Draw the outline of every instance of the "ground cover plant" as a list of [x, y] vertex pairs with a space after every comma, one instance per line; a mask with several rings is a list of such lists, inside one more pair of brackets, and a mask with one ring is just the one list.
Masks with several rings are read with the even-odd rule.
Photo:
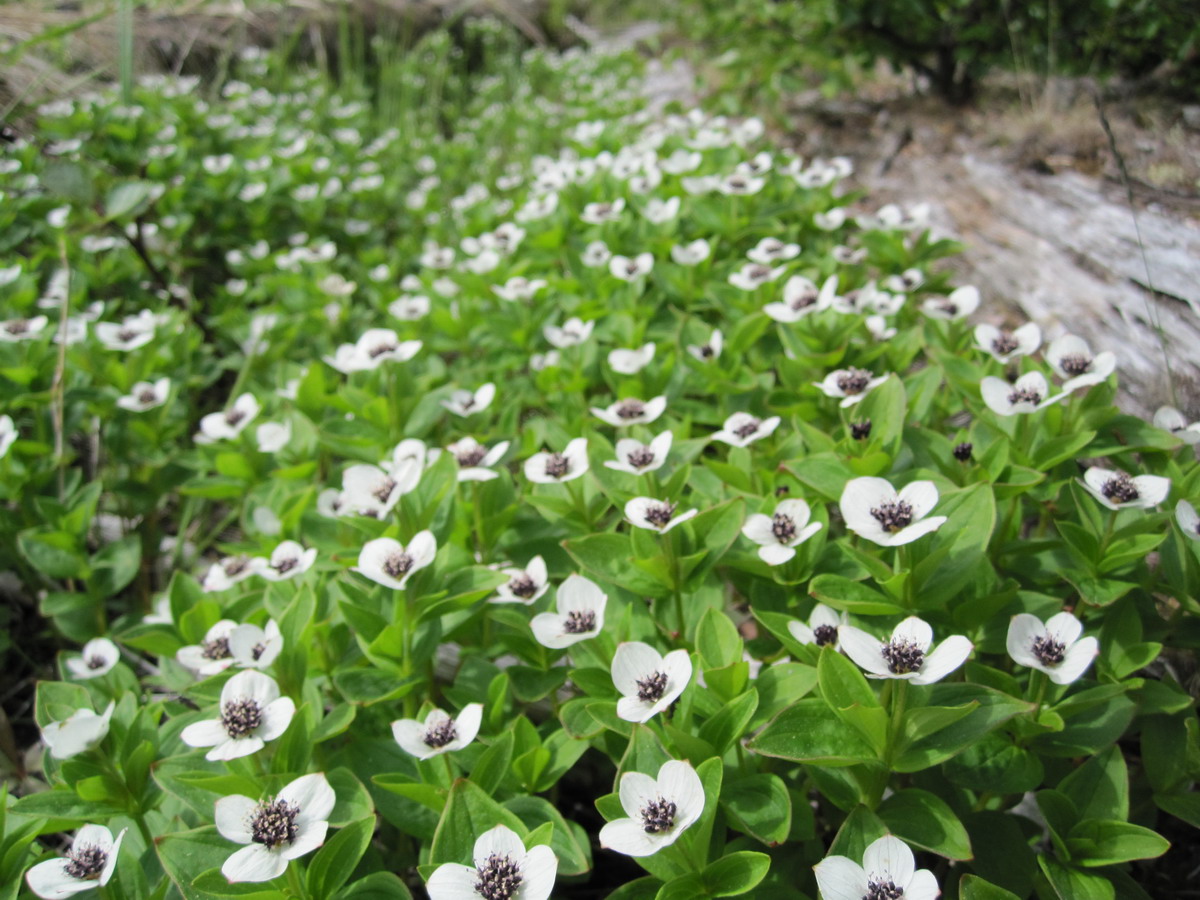
[[769, 143], [758, 120], [646, 106], [633, 58], [520, 51], [500, 29], [471, 23], [486, 64], [455, 75], [447, 36], [435, 33], [388, 75], [411, 99], [382, 117], [365, 88], [287, 72], [249, 51], [211, 93], [188, 79], [144, 79], [130, 105], [105, 92], [41, 108], [34, 136], [10, 145], [3, 166], [0, 476], [5, 564], [65, 645], [34, 703], [41, 767], [6, 795], [0, 839], [0, 897], [61, 897], [93, 889], [110, 898], [649, 898], [1141, 898], [1144, 868], [1199, 821], [1200, 738], [1187, 681], [1200, 575], [1198, 428], [1170, 409], [1148, 424], [1114, 408], [1121, 350], [1043, 334], [1038, 323], [988, 323], [988, 285], [954, 285], [939, 261], [956, 248], [931, 236], [921, 208], [875, 207], [848, 187], [849, 159], [803, 160]]

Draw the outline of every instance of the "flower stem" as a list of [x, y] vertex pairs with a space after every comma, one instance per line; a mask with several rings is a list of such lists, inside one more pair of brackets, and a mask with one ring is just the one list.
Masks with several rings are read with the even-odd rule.
[[890, 768], [903, 731], [903, 720], [907, 704], [908, 681], [904, 679], [893, 679], [888, 682], [892, 689], [890, 693], [890, 718], [887, 737], [886, 766]]
[[286, 871], [288, 884], [292, 896], [304, 900], [308, 895], [300, 878], [297, 866], [289, 864]]

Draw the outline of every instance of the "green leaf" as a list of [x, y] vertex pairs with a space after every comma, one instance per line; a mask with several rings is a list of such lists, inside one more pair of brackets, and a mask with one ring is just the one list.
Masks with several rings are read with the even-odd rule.
[[508, 771], [513, 756], [514, 736], [510, 729], [500, 735], [479, 757], [471, 771], [471, 780], [489, 795], [494, 794]]
[[1115, 900], [1115, 890], [1111, 881], [1103, 876], [1090, 873], [1060, 863], [1044, 854], [1039, 854], [1037, 858], [1038, 864], [1055, 894], [1061, 900]]
[[105, 202], [105, 212], [106, 218], [113, 219], [139, 211], [144, 208], [152, 193], [153, 186], [150, 182], [130, 180], [118, 183], [108, 192]]
[[663, 596], [664, 586], [629, 563], [631, 556], [629, 536], [606, 533], [564, 541], [563, 546], [575, 561], [587, 572], [599, 579], [626, 589], [633, 593], [648, 596]]
[[715, 607], [709, 607], [701, 618], [696, 630], [695, 645], [705, 668], [719, 668], [742, 660], [743, 643], [735, 625], [724, 611]]
[[893, 764], [893, 768], [900, 772], [914, 772], [937, 765], [958, 754], [1007, 721], [1033, 708], [1031, 704], [995, 690], [978, 685], [958, 683], [941, 683], [930, 687], [930, 700], [934, 706], [957, 706], [976, 701], [980, 705], [964, 717], [926, 738], [917, 740], [905, 747]]
[[650, 876], [646, 876], [626, 883], [606, 896], [605, 900], [655, 900], [664, 883], [658, 879]]
[[818, 665], [818, 688], [824, 700], [840, 719], [858, 730], [879, 755], [886, 747], [888, 718], [887, 713], [881, 708], [878, 698], [857, 666], [830, 645], [821, 649]]
[[1043, 766], [1037, 755], [1015, 745], [1005, 733], [993, 732], [970, 746], [944, 764], [943, 771], [949, 781], [958, 786], [980, 792], [1011, 794], [1034, 790], [1042, 784]]
[[876, 812], [892, 832], [909, 843], [952, 860], [970, 860], [973, 856], [967, 830], [945, 801], [933, 794], [923, 790], [909, 788], [895, 792], [879, 806]]
[[73, 790], [61, 788], [29, 795], [18, 800], [10, 806], [9, 812], [14, 815], [42, 818], [92, 822], [106, 820], [113, 816], [127, 813], [125, 805], [99, 799], [87, 800], [81, 799]]
[[338, 900], [412, 900], [412, 895], [403, 881], [392, 872], [375, 872], [355, 881], [338, 895]]
[[527, 833], [527, 829], [518, 816], [503, 807], [486, 794], [480, 787], [465, 779], [460, 779], [452, 786], [446, 807], [438, 823], [430, 849], [429, 864], [436, 865], [449, 862], [467, 864], [471, 862], [474, 843], [477, 837], [498, 824], [503, 824], [514, 830], [523, 839]]
[[818, 765], [845, 766], [874, 761], [878, 758], [872, 746], [855, 730], [847, 729], [845, 725], [823, 700], [814, 698], [802, 700], [779, 714], [765, 729], [749, 742], [748, 748], [759, 754]]
[[587, 834], [580, 825], [565, 818], [553, 805], [543, 798], [531, 796], [518, 796], [505, 801], [504, 807], [517, 815], [531, 831], [543, 825], [553, 826], [550, 845], [559, 861], [558, 874], [566, 876], [580, 875], [590, 870], [592, 865], [591, 845]]
[[814, 577], [809, 586], [809, 594], [832, 608], [858, 615], [895, 615], [904, 613], [904, 609], [886, 598], [883, 594], [864, 584], [839, 575], [824, 574]]
[[1129, 779], [1124, 756], [1119, 748], [1112, 746], [1096, 756], [1091, 758], [1060, 781], [1056, 788], [1073, 801], [1082, 819], [1111, 819], [1126, 820], [1129, 815]]
[[655, 896], [655, 900], [703, 900], [712, 896], [707, 891], [703, 880], [700, 875], [693, 873], [688, 873], [673, 879], [662, 886]]
[[701, 877], [712, 897], [740, 896], [755, 888], [765, 877], [770, 867], [770, 858], [767, 854], [753, 851], [739, 851], [725, 856], [708, 865], [703, 871]]
[[769, 846], [776, 846], [786, 841], [791, 828], [792, 816], [791, 797], [783, 780], [775, 774], [756, 774], [724, 782], [720, 803], [732, 827], [749, 835]]
[[959, 892], [960, 900], [1022, 900], [1017, 895], [1003, 888], [997, 886], [973, 874], [965, 874], [959, 884]]
[[104, 547], [91, 558], [91, 565], [93, 572], [91, 587], [97, 596], [106, 598], [115, 595], [129, 585], [137, 574], [141, 563], [141, 539], [136, 535], [129, 535]]
[[28, 529], [19, 533], [17, 537], [18, 548], [22, 555], [31, 566], [43, 574], [51, 578], [85, 578], [89, 571], [87, 561], [79, 549], [76, 539], [72, 535], [62, 532]]
[[725, 705], [699, 728], [699, 737], [713, 746], [718, 755], [722, 755], [741, 738], [753, 716], [758, 704], [758, 693], [752, 688]]
[[350, 877], [369, 845], [375, 830], [376, 820], [373, 815], [359, 820], [339, 830], [313, 857], [308, 866], [307, 881], [308, 889], [317, 900], [325, 900], [332, 897]]
[[1097, 819], [1087, 819], [1078, 823], [1067, 835], [1066, 842], [1075, 861], [1086, 867], [1093, 867], [1113, 865], [1134, 860], [1155, 858], [1165, 853], [1172, 846], [1165, 838], [1150, 829], [1124, 821]]

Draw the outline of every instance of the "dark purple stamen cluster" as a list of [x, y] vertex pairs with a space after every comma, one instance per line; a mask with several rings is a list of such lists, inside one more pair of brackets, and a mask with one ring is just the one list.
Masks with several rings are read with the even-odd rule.
[[865, 370], [851, 367], [837, 377], [836, 383], [839, 390], [844, 394], [851, 396], [860, 394], [867, 389], [872, 377], [871, 373]]
[[1070, 376], [1076, 377], [1085, 373], [1089, 370], [1092, 364], [1092, 358], [1079, 354], [1070, 354], [1060, 358], [1059, 363], [1060, 368]]
[[591, 610], [581, 611], [576, 610], [567, 614], [563, 626], [564, 633], [573, 634], [580, 634], [589, 632], [595, 629], [596, 619], [595, 612]]
[[1007, 332], [1002, 332], [992, 341], [992, 349], [997, 356], [1005, 356], [1019, 349], [1019, 343], [1011, 333]]
[[230, 658], [231, 654], [228, 637], [219, 637], [213, 639], [204, 641], [201, 645], [201, 654], [203, 658], [213, 661]]
[[260, 727], [263, 721], [263, 711], [256, 700], [249, 698], [239, 698], [225, 703], [222, 710], [221, 722], [230, 738], [240, 738], [244, 737]]
[[872, 428], [872, 421], [868, 419], [863, 421], [851, 423], [850, 427], [851, 435], [854, 440], [865, 440], [870, 436]]
[[524, 880], [519, 867], [510, 856], [492, 853], [482, 866], [477, 869], [478, 874], [475, 884], [475, 891], [486, 900], [513, 900]]
[[904, 896], [904, 892], [903, 888], [897, 886], [889, 879], [886, 881], [876, 881], [872, 880], [868, 882], [868, 892], [863, 896], [862, 900], [901, 900]]
[[788, 515], [778, 513], [773, 516], [772, 523], [772, 534], [778, 541], [785, 544], [795, 538], [797, 531], [795, 521]]
[[754, 434], [758, 431], [761, 424], [760, 420], [752, 417], [742, 425], [733, 430], [733, 433], [740, 438], [746, 438]]
[[1117, 503], [1127, 503], [1139, 499], [1139, 492], [1132, 478], [1127, 473], [1119, 472], [1112, 477], [1103, 485], [1102, 492], [1105, 497]]
[[537, 592], [538, 586], [533, 578], [526, 573], [522, 573], [510, 579], [508, 583], [508, 589], [513, 595], [523, 599], [527, 599], [533, 596]]
[[1036, 405], [1042, 402], [1042, 396], [1038, 391], [1026, 388], [1016, 389], [1010, 392], [1007, 399], [1010, 404], [1025, 403]]
[[453, 718], [447, 718], [428, 728], [422, 740], [428, 746], [435, 749], [446, 746], [457, 737], [455, 722]]
[[665, 528], [670, 522], [677, 505], [673, 503], [664, 502], [647, 507], [645, 514], [646, 521], [657, 528]]
[[897, 639], [882, 645], [881, 652], [890, 672], [894, 674], [906, 674], [918, 671], [921, 667], [924, 659], [924, 651], [914, 643], [903, 639]]
[[1035, 637], [1031, 651], [1043, 664], [1051, 666], [1061, 664], [1065, 657], [1066, 646], [1063, 642], [1059, 641], [1048, 635]]
[[544, 471], [548, 477], [557, 478], [561, 478], [569, 473], [570, 467], [569, 461], [563, 454], [557, 453], [551, 453], [546, 458]]
[[272, 800], [268, 799], [258, 806], [251, 821], [251, 834], [252, 842], [264, 845], [269, 850], [294, 842], [298, 834], [297, 817], [300, 811], [300, 807], [283, 800]]
[[879, 521], [884, 530], [890, 533], [898, 532], [912, 523], [914, 512], [911, 504], [900, 500], [887, 501], [870, 510], [870, 514]]
[[821, 647], [833, 644], [837, 641], [838, 630], [836, 626], [827, 625], [820, 625], [813, 629], [814, 639], [817, 646]]
[[410, 554], [403, 552], [397, 552], [390, 555], [384, 562], [382, 566], [384, 572], [389, 576], [393, 578], [401, 578], [411, 570], [414, 562]]
[[662, 672], [655, 672], [650, 675], [635, 682], [638, 688], [638, 699], [645, 702], [654, 702], [662, 698], [666, 690], [667, 682], [667, 675]]
[[650, 834], [658, 834], [668, 831], [673, 827], [678, 805], [672, 801], [666, 800], [661, 797], [649, 803], [640, 812], [642, 817], [644, 832]]
[[67, 862], [64, 868], [66, 874], [73, 878], [84, 880], [94, 880], [99, 878], [107, 862], [108, 854], [98, 846], [86, 844], [81, 846], [73, 846], [67, 855]]

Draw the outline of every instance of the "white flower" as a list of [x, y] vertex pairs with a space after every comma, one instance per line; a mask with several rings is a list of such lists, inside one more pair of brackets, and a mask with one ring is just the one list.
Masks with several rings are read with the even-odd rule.
[[500, 475], [491, 468], [504, 456], [510, 445], [510, 441], [501, 441], [490, 449], [469, 436], [447, 446], [446, 450], [455, 457], [458, 467], [457, 480], [461, 482], [466, 481], [488, 481], [496, 478]]
[[654, 256], [648, 252], [644, 252], [634, 257], [629, 257], [618, 255], [612, 257], [609, 261], [608, 267], [611, 274], [618, 279], [629, 282], [646, 275], [654, 268]]
[[492, 603], [518, 603], [530, 605], [542, 596], [547, 590], [549, 585], [547, 567], [541, 555], [532, 558], [523, 570], [515, 567], [503, 569], [502, 573], [509, 576], [509, 581], [497, 587], [497, 595], [489, 599]]
[[799, 244], [793, 243], [786, 243], [773, 237], [767, 237], [760, 240], [756, 246], [747, 252], [747, 257], [753, 262], [768, 266], [771, 262], [791, 260], [799, 255], [801, 249]]
[[204, 592], [217, 592], [226, 590], [255, 573], [249, 564], [249, 559], [243, 556], [235, 557], [226, 557], [211, 565], [201, 580], [201, 586]]
[[[209, 628], [201, 644], [182, 647], [176, 652], [176, 660], [182, 665], [202, 676], [208, 676], [216, 674], [231, 666], [234, 661], [230, 646], [230, 639], [233, 632], [237, 627], [237, 623], [227, 619], [222, 619]], [[248, 564], [248, 560], [244, 560], [245, 578], [254, 573]]]
[[541, 195], [530, 198], [525, 204], [515, 215], [518, 222], [530, 222], [546, 218], [557, 209], [559, 199], [557, 193], [552, 191]]
[[148, 317], [144, 316], [127, 317], [122, 323], [98, 322], [95, 326], [95, 333], [98, 340], [108, 349], [118, 351], [129, 351], [143, 346], [153, 340], [155, 331], [155, 320], [152, 315]]
[[1084, 472], [1082, 484], [1102, 505], [1111, 510], [1130, 508], [1151, 508], [1165, 501], [1170, 491], [1170, 478], [1150, 475], [1131, 476], [1122, 471], [1110, 470], [1094, 466]]
[[525, 477], [534, 483], [559, 483], [568, 481], [581, 476], [588, 470], [587, 439], [582, 437], [571, 440], [562, 453], [552, 452], [539, 452], [528, 458], [523, 466]]
[[547, 283], [546, 279], [528, 279], [522, 276], [515, 276], [508, 279], [504, 285], [494, 285], [491, 290], [502, 299], [510, 302], [532, 298], [536, 293], [546, 287]]
[[888, 276], [883, 282], [883, 287], [888, 290], [900, 293], [909, 293], [921, 286], [924, 282], [924, 275], [921, 270], [914, 268], [909, 268], [899, 275]]
[[853, 248], [845, 245], [836, 245], [830, 253], [835, 262], [844, 265], [857, 265], [863, 262], [867, 256], [867, 249], [864, 247]]
[[0, 342], [16, 342], [37, 339], [48, 323], [48, 319], [44, 314], [31, 318], [19, 318], [0, 322]]
[[628, 438], [618, 440], [615, 449], [617, 459], [604, 461], [604, 465], [611, 469], [638, 475], [658, 470], [665, 462], [674, 437], [670, 431], [665, 431], [657, 435], [648, 445]]
[[572, 574], [556, 590], [556, 613], [543, 612], [531, 620], [530, 627], [537, 641], [544, 646], [553, 649], [564, 649], [580, 641], [594, 637], [600, 633], [603, 627], [607, 597], [594, 582], [577, 574]]
[[760, 263], [749, 263], [728, 276], [729, 283], [747, 292], [755, 290], [764, 284], [774, 281], [782, 275], [787, 267], [773, 267]]
[[478, 275], [486, 274], [497, 268], [503, 260], [496, 250], [484, 249], [477, 256], [468, 259], [460, 264], [460, 268]]
[[[1165, 406], [1158, 409], [1154, 414], [1153, 421], [1154, 426], [1169, 432], [1184, 442], [1190, 445], [1200, 443], [1200, 422], [1189, 423], [1180, 411], [1172, 407]], [[4, 455], [0, 449], [0, 456]]]
[[957, 288], [946, 298], [936, 297], [927, 299], [921, 306], [925, 314], [933, 318], [948, 320], [956, 320], [968, 317], [976, 311], [980, 302], [980, 295], [978, 289], [970, 285]]
[[674, 843], [684, 831], [698, 820], [703, 811], [705, 800], [703, 786], [694, 768], [686, 761], [670, 760], [661, 766], [656, 778], [640, 772], [627, 772], [622, 776], [619, 786], [619, 795], [622, 807], [627, 816], [608, 823], [601, 829], [599, 836], [601, 846], [632, 857], [647, 857]]
[[816, 603], [807, 623], [799, 620], [788, 621], [788, 631], [796, 641], [806, 644], [814, 644], [819, 647], [830, 645], [840, 651], [840, 642], [839, 629], [848, 623], [848, 616], [845, 612], [839, 613], [824, 604]]
[[625, 202], [622, 197], [610, 202], [595, 202], [586, 204], [579, 218], [586, 223], [597, 225], [615, 221], [619, 218], [625, 207]]
[[850, 625], [842, 625], [839, 629], [842, 650], [872, 678], [892, 678], [909, 680], [918, 685], [927, 685], [940, 680], [963, 664], [974, 647], [964, 635], [953, 635], [946, 638], [931, 652], [932, 630], [928, 623], [911, 615], [896, 626], [888, 642], [882, 642], [862, 630]]
[[1002, 416], [1036, 412], [1069, 396], [1066, 392], [1052, 397], [1048, 396], [1049, 387], [1045, 378], [1040, 372], [1032, 371], [1020, 377], [1012, 384], [1001, 378], [990, 376], [983, 377], [980, 385], [981, 395], [987, 406], [994, 412]]
[[712, 435], [712, 439], [738, 447], [746, 446], [773, 433], [781, 421], [778, 416], [761, 419], [744, 412], [733, 413], [726, 419], [722, 429]]
[[828, 277], [819, 290], [813, 282], [802, 276], [793, 276], [785, 283], [782, 302], [773, 302], [765, 305], [762, 310], [773, 320], [783, 323], [793, 323], [811, 314], [830, 308], [835, 298], [838, 282], [837, 275]]
[[1193, 540], [1200, 540], [1200, 515], [1192, 504], [1182, 499], [1177, 502], [1175, 510], [1177, 524], [1186, 536]]
[[868, 331], [876, 341], [886, 341], [893, 337], [897, 334], [897, 329], [888, 325], [886, 319], [880, 315], [870, 315], [865, 318], [864, 323]]
[[665, 534], [676, 526], [698, 515], [698, 510], [692, 509], [675, 516], [675, 510], [678, 504], [647, 497], [635, 497], [627, 502], [624, 509], [627, 520], [637, 527]]
[[564, 349], [581, 344], [589, 338], [594, 327], [594, 321], [583, 322], [578, 317], [571, 317], [560, 327], [549, 325], [543, 327], [543, 334], [550, 343], [557, 348]]
[[461, 749], [471, 743], [478, 734], [481, 724], [483, 707], [481, 703], [472, 703], [465, 706], [457, 716], [453, 717], [439, 709], [430, 710], [423, 723], [414, 719], [403, 719], [392, 722], [391, 728], [394, 739], [401, 748], [418, 759], [425, 760], [441, 754]]
[[238, 625], [228, 635], [228, 648], [233, 661], [239, 666], [250, 669], [260, 669], [268, 667], [277, 658], [283, 647], [283, 638], [277, 622], [271, 618], [264, 628], [251, 624]]
[[83, 646], [80, 657], [71, 657], [66, 660], [66, 666], [74, 677], [81, 679], [90, 679], [104, 675], [116, 665], [120, 658], [119, 648], [108, 638], [97, 638], [89, 641]]
[[91, 749], [102, 741], [108, 733], [111, 718], [116, 705], [110, 701], [103, 713], [98, 714], [91, 709], [83, 708], [77, 710], [64, 720], [51, 722], [41, 730], [41, 741], [49, 748], [51, 756], [55, 759], [67, 759]]
[[1112, 374], [1116, 366], [1116, 356], [1107, 350], [1093, 357], [1089, 346], [1083, 339], [1073, 335], [1065, 335], [1053, 340], [1045, 352], [1045, 358], [1057, 375], [1065, 380], [1062, 386], [1064, 392], [1069, 392], [1103, 382]]
[[616, 373], [627, 375], [634, 375], [643, 369], [654, 357], [656, 346], [653, 342], [648, 342], [638, 349], [615, 349], [610, 352], [607, 357], [609, 365]]
[[661, 395], [644, 402], [635, 398], [625, 398], [615, 402], [604, 409], [592, 407], [591, 412], [609, 425], [620, 427], [651, 423], [660, 417], [666, 408], [666, 397]]
[[221, 872], [230, 883], [270, 881], [284, 874], [289, 861], [315, 850], [324, 843], [336, 797], [324, 774], [317, 773], [301, 776], [287, 785], [273, 798], [269, 797], [259, 802], [243, 795], [230, 795], [217, 800], [215, 806], [215, 822], [218, 832], [227, 839], [246, 846], [232, 854], [221, 867]]
[[135, 383], [129, 393], [118, 398], [116, 402], [118, 407], [134, 412], [143, 412], [161, 405], [166, 402], [170, 391], [171, 383], [169, 378], [163, 377], [152, 383], [141, 381]]
[[720, 356], [723, 345], [723, 336], [720, 330], [714, 329], [708, 342], [702, 345], [688, 345], [686, 348], [689, 354], [702, 363], [711, 362]]
[[205, 758], [210, 761], [230, 760], [253, 754], [264, 747], [266, 742], [276, 739], [286, 731], [295, 713], [295, 704], [291, 698], [282, 696], [274, 679], [256, 670], [248, 669], [237, 673], [225, 683], [220, 695], [220, 714], [218, 718], [198, 721], [185, 727], [179, 736], [189, 747], [211, 747]]
[[777, 504], [772, 515], [754, 514], [748, 517], [742, 528], [742, 534], [759, 545], [758, 556], [770, 566], [781, 565], [794, 557], [796, 552], [794, 548], [810, 538], [823, 527], [821, 522], [810, 522], [811, 512], [807, 503], [801, 499], [786, 499]]
[[674, 151], [667, 157], [659, 161], [659, 168], [666, 173], [674, 175], [681, 175], [694, 170], [702, 164], [703, 156], [699, 151], [689, 151], [681, 148]]
[[1042, 338], [1040, 327], [1035, 322], [1030, 322], [1010, 332], [988, 324], [977, 325], [974, 332], [976, 346], [988, 353], [1001, 363], [1007, 363], [1020, 356], [1031, 356], [1040, 347]]
[[948, 519], [944, 516], [925, 518], [937, 503], [939, 493], [931, 481], [916, 481], [897, 492], [887, 480], [876, 477], [859, 477], [848, 481], [840, 498], [839, 507], [848, 528], [860, 536], [882, 546], [897, 546], [907, 544], [937, 529]]
[[623, 642], [618, 647], [611, 663], [611, 672], [615, 687], [623, 695], [616, 706], [619, 717], [628, 721], [643, 723], [670, 706], [688, 685], [692, 675], [692, 664], [687, 651], [682, 649], [672, 651], [662, 657], [651, 645], [640, 642]]
[[282, 423], [267, 422], [257, 426], [255, 433], [258, 450], [264, 453], [275, 453], [284, 448], [292, 441], [292, 427], [289, 420]]
[[425, 241], [423, 252], [419, 260], [421, 265], [425, 267], [439, 269], [447, 269], [452, 266], [455, 258], [455, 250], [450, 247], [442, 247], [435, 242]]
[[20, 435], [11, 416], [3, 414], [0, 418], [0, 458], [4, 457]]
[[423, 460], [409, 458], [386, 469], [366, 464], [351, 465], [342, 474], [342, 510], [382, 519], [387, 516], [399, 501], [400, 497], [414, 489], [419, 482], [423, 468]]
[[391, 316], [403, 321], [415, 321], [421, 319], [429, 313], [432, 303], [427, 295], [404, 295], [389, 303], [388, 311]]
[[597, 268], [605, 266], [612, 257], [612, 253], [603, 241], [594, 241], [589, 243], [581, 257], [581, 261], [584, 266], [591, 268]]
[[559, 366], [560, 362], [560, 353], [556, 350], [551, 350], [543, 354], [539, 353], [535, 353], [530, 356], [530, 368], [534, 371], [541, 371], [547, 368]]
[[210, 413], [200, 419], [200, 431], [195, 438], [196, 442], [205, 444], [228, 439], [236, 439], [247, 426], [256, 418], [260, 411], [259, 403], [251, 393], [246, 392], [240, 395], [229, 409], [223, 412]]
[[111, 831], [106, 826], [87, 824], [79, 828], [66, 856], [38, 863], [26, 871], [26, 881], [30, 888], [38, 897], [54, 900], [107, 885], [113, 876], [121, 844], [127, 829], [122, 829], [114, 840]]
[[1083, 624], [1069, 612], [1059, 612], [1044, 623], [1034, 615], [1023, 613], [1015, 615], [1010, 624], [1007, 636], [1007, 651], [1016, 663], [1044, 672], [1054, 684], [1065, 685], [1078, 680], [1090, 665], [1098, 653], [1098, 640], [1094, 637], [1081, 638]]
[[251, 560], [250, 564], [255, 573], [270, 581], [282, 581], [297, 577], [310, 569], [317, 558], [317, 550], [313, 548], [306, 549], [297, 542], [289, 540], [280, 543], [273, 551], [269, 559], [259, 557]]
[[711, 251], [710, 243], [703, 239], [697, 239], [687, 244], [681, 245], [672, 245], [670, 252], [671, 258], [676, 264], [684, 266], [695, 266], [709, 258]]
[[431, 900], [475, 900], [479, 898], [510, 898], [514, 900], [548, 900], [552, 891], [559, 861], [548, 845], [538, 845], [527, 850], [517, 834], [504, 825], [498, 825], [476, 838], [473, 849], [474, 867], [446, 862], [434, 871], [425, 886]]
[[840, 228], [845, 224], [847, 217], [847, 213], [845, 207], [835, 207], [828, 210], [814, 213], [813, 218], [814, 225], [819, 229], [825, 231], [834, 231]]
[[681, 200], [677, 196], [664, 200], [657, 198], [650, 199], [642, 210], [642, 215], [649, 221], [655, 224], [662, 224], [675, 218], [679, 212]]
[[814, 383], [827, 397], [841, 398], [840, 407], [847, 408], [858, 403], [870, 391], [887, 380], [888, 374], [877, 377], [867, 370], [852, 367], [833, 371], [821, 382]]
[[719, 178], [714, 185], [715, 189], [723, 194], [731, 196], [746, 196], [756, 194], [766, 185], [766, 179], [759, 177], [753, 177], [739, 173], [735, 173], [724, 178]]
[[469, 390], [456, 390], [449, 399], [441, 401], [442, 406], [458, 416], [465, 417], [484, 410], [489, 406], [495, 396], [496, 388], [494, 383], [486, 383], [473, 392]]
[[353, 569], [376, 583], [395, 590], [403, 590], [411, 576], [417, 571], [432, 563], [437, 553], [436, 539], [428, 529], [415, 534], [406, 547], [393, 538], [380, 538], [367, 542], [361, 550], [357, 566]]
[[902, 897], [906, 900], [935, 900], [941, 893], [934, 874], [928, 869], [916, 870], [914, 857], [908, 846], [894, 836], [886, 835], [871, 843], [865, 850], [862, 866], [844, 856], [828, 856], [813, 868], [823, 900], [863, 900], [869, 898]]
[[400, 341], [396, 333], [389, 329], [367, 329], [354, 345], [360, 361], [360, 367], [366, 369], [375, 369], [385, 361], [406, 362], [413, 358], [423, 345], [419, 340]]

